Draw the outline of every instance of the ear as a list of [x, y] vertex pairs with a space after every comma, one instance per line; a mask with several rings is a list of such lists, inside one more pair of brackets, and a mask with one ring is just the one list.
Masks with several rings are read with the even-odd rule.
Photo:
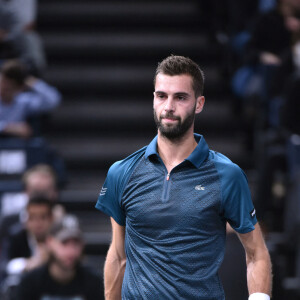
[[205, 101], [205, 97], [203, 96], [199, 96], [196, 100], [196, 104], [195, 113], [198, 114], [203, 110], [204, 105]]

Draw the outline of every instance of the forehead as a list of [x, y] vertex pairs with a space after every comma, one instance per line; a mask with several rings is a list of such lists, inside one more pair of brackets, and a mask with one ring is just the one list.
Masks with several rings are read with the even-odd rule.
[[29, 214], [49, 214], [50, 211], [51, 213], [51, 209], [48, 205], [44, 204], [30, 204], [29, 206], [28, 204], [27, 210]]
[[176, 93], [180, 92], [193, 93], [192, 78], [191, 76], [186, 74], [170, 76], [165, 74], [160, 73], [156, 76], [155, 87], [155, 91], [162, 91], [168, 93]]

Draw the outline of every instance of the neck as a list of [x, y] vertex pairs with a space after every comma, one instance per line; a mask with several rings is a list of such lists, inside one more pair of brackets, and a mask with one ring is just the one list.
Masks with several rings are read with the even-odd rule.
[[176, 166], [186, 159], [194, 150], [196, 148], [197, 144], [194, 137], [193, 132], [188, 133], [180, 139], [171, 140], [163, 136], [158, 132], [157, 146], [157, 150], [166, 167], [169, 172]]
[[63, 268], [58, 264], [54, 262], [52, 262], [49, 267], [49, 271], [52, 278], [56, 280], [57, 282], [64, 283], [71, 281], [74, 277], [76, 272], [76, 269], [75, 268], [71, 269], [65, 269]]

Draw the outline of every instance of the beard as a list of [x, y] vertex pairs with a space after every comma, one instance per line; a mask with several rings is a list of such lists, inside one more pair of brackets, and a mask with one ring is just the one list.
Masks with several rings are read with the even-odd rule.
[[[192, 126], [194, 124], [195, 116], [195, 109], [193, 109], [187, 116], [183, 121], [180, 117], [177, 117], [170, 113], [166, 113], [165, 115], [161, 115], [159, 119], [155, 111], [154, 112], [154, 118], [157, 128], [161, 134], [163, 136], [170, 140], [177, 140], [181, 139]], [[176, 124], [163, 124], [162, 121], [165, 118], [169, 118], [174, 120], [178, 120]]]

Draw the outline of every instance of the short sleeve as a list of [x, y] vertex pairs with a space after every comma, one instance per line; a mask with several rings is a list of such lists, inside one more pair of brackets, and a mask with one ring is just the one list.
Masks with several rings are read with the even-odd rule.
[[247, 233], [254, 230], [254, 226], [257, 222], [255, 211], [251, 197], [247, 179], [245, 174], [236, 164], [231, 164], [220, 171], [221, 179], [222, 200], [221, 207], [221, 212], [222, 214], [232, 227], [235, 230], [239, 233]]
[[118, 163], [114, 163], [109, 170], [105, 181], [102, 187], [95, 207], [99, 210], [113, 218], [120, 226], [125, 226], [125, 216], [124, 211], [121, 206], [122, 186], [121, 174], [118, 170]]

